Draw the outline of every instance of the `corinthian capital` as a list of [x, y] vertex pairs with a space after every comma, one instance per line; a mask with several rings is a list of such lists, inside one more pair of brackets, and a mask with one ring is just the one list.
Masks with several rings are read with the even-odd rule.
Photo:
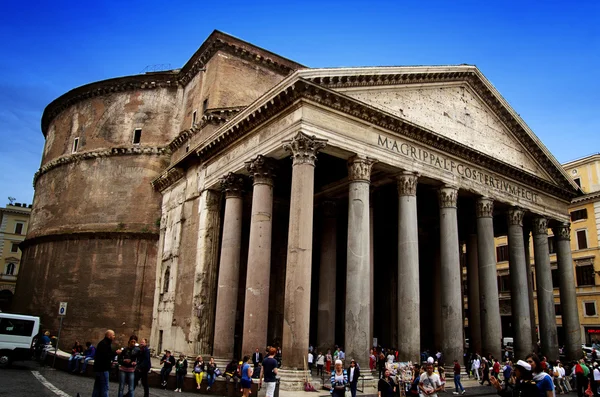
[[273, 179], [275, 175], [276, 164], [274, 159], [260, 155], [257, 156], [257, 157], [249, 161], [245, 162], [246, 169], [250, 174], [253, 179], [255, 185], [260, 184], [273, 185]]
[[570, 224], [568, 223], [561, 223], [553, 228], [554, 236], [559, 240], [563, 240], [570, 241]]
[[245, 181], [243, 176], [236, 174], [232, 173], [228, 173], [227, 175], [220, 179], [221, 188], [226, 194], [226, 198], [237, 197], [241, 197], [243, 192], [244, 184]]
[[494, 204], [492, 199], [485, 197], [483, 197], [476, 200], [476, 214], [477, 218], [489, 218], [493, 217]]
[[547, 230], [548, 228], [547, 223], [547, 219], [543, 217], [535, 217], [532, 222], [532, 231], [533, 235], [539, 235], [546, 234], [547, 236]]
[[319, 139], [314, 136], [309, 136], [301, 132], [300, 132], [291, 139], [283, 141], [283, 147], [286, 151], [290, 151], [292, 153], [293, 165], [306, 164], [314, 166], [315, 164], [317, 153], [326, 146], [327, 140], [323, 139]]
[[370, 182], [371, 172], [372, 167], [376, 160], [367, 157], [357, 156], [352, 156], [348, 161], [348, 178], [350, 182], [357, 181], [363, 181]]
[[399, 176], [397, 178], [397, 182], [398, 192], [399, 196], [416, 196], [417, 184], [418, 177], [417, 174], [410, 172], [404, 172]]
[[508, 224], [510, 225], [514, 225], [523, 226], [523, 219], [525, 212], [526, 211], [522, 209], [517, 207], [513, 207], [507, 212], [507, 216]]
[[445, 186], [440, 188], [438, 194], [439, 198], [439, 202], [440, 208], [457, 208], [458, 188], [450, 186]]

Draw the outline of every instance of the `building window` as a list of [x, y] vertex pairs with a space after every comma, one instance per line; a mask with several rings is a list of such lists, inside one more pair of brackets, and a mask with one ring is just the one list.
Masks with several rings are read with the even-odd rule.
[[203, 101], [203, 105], [202, 110], [203, 114], [205, 113], [208, 108], [208, 101], [209, 99], [207, 98]]
[[496, 248], [497, 258], [497, 262], [509, 261], [509, 254], [508, 245], [501, 245], [503, 246], [499, 246]]
[[138, 128], [134, 130], [133, 143], [134, 144], [140, 144], [141, 140], [141, 136], [142, 130], [141, 128]]
[[170, 273], [170, 269], [168, 266], [166, 270], [165, 269], [163, 284], [163, 294], [168, 292], [169, 291]]
[[584, 315], [587, 316], [595, 316], [597, 315], [596, 308], [596, 302], [594, 301], [590, 302], [584, 302]]
[[15, 269], [16, 269], [16, 265], [13, 263], [8, 263], [8, 264], [6, 268], [6, 275], [14, 275]]
[[574, 178], [574, 182], [579, 186], [580, 189], [581, 187], [581, 178], [577, 177], [579, 178]]
[[192, 120], [191, 127], [193, 128], [195, 125], [196, 124], [197, 112], [195, 109], [192, 114]]
[[585, 219], [588, 219], [587, 210], [586, 208], [582, 209], [576, 210], [570, 213], [572, 222]]
[[554, 236], [549, 236], [548, 239], [548, 244], [549, 254], [554, 254], [556, 253], [555, 248], [554, 240]]
[[11, 248], [11, 252], [15, 253], [19, 251], [18, 243], [12, 243]]
[[73, 142], [72, 151], [72, 153], [76, 153], [78, 149], [78, 145], [79, 139], [80, 138], [76, 137]]
[[15, 229], [14, 234], [20, 235], [23, 234], [23, 228], [24, 224], [21, 222], [17, 222], [15, 226]]
[[562, 308], [560, 303], [556, 303], [555, 306], [555, 315], [558, 316], [562, 316]]
[[584, 266], [576, 266], [576, 276], [577, 286], [595, 286], [595, 278], [594, 269], [593, 265], [586, 265]]
[[584, 249], [588, 248], [587, 239], [587, 230], [585, 229], [581, 229], [583, 230], [578, 230], [576, 233], [578, 245], [578, 249]]

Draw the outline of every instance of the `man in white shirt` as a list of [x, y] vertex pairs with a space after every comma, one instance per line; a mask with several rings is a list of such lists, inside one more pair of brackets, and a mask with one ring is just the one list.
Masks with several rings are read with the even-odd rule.
[[426, 372], [420, 375], [419, 389], [422, 396], [438, 397], [437, 392], [441, 390], [442, 387], [439, 375], [435, 374], [433, 371], [433, 365], [428, 363], [426, 366]]
[[476, 377], [479, 382], [480, 380], [480, 378], [479, 371], [481, 363], [478, 355], [476, 357], [473, 362], [473, 370]]
[[310, 371], [311, 377], [312, 375], [313, 359], [313, 355], [311, 351], [309, 351], [307, 361], [308, 363], [308, 367]]

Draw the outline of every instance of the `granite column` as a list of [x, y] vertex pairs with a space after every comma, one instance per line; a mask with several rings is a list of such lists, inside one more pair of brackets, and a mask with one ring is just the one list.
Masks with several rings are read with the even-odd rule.
[[213, 356], [224, 359], [232, 359], [234, 354], [234, 335], [238, 295], [242, 229], [243, 197], [242, 197], [244, 181], [242, 176], [230, 173], [220, 181], [226, 196], [223, 226], [219, 272], [217, 287], [217, 294]]
[[398, 281], [397, 285], [398, 295], [398, 339], [399, 361], [405, 361], [420, 362], [420, 304], [419, 271], [419, 253], [416, 192], [418, 176], [413, 173], [406, 172], [397, 178], [399, 201], [398, 236]]
[[549, 254], [547, 228], [548, 230], [547, 221], [544, 217], [536, 217], [533, 221], [534, 256], [537, 290], [537, 303], [540, 328], [539, 332], [542, 352], [550, 361], [558, 360], [558, 344], [556, 318], [555, 309], [551, 268]]
[[292, 153], [293, 165], [291, 186], [290, 209], [284, 307], [283, 352], [283, 366], [287, 369], [303, 369], [305, 357], [309, 342], [312, 253], [313, 229], [314, 189], [314, 177], [316, 157], [319, 150], [326, 146], [326, 141], [300, 132], [291, 139], [284, 142], [283, 148]]
[[514, 357], [524, 357], [533, 351], [533, 346], [531, 342], [531, 323], [529, 307], [529, 295], [524, 293], [528, 287], [528, 267], [526, 261], [523, 233], [523, 222], [524, 210], [517, 208], [513, 208], [508, 211], [508, 237], [509, 259], [509, 274], [512, 292], [511, 301], [513, 326], [516, 331], [514, 334]]
[[317, 346], [319, 350], [325, 352], [334, 346], [335, 342], [335, 323], [336, 291], [337, 246], [337, 216], [336, 203], [332, 201], [324, 201], [322, 204], [323, 213], [322, 234], [322, 241], [320, 257], [319, 280], [318, 311], [317, 336]]
[[467, 270], [468, 292], [469, 323], [470, 339], [469, 349], [473, 352], [482, 354], [481, 318], [480, 307], [479, 280], [478, 258], [477, 249], [477, 234], [469, 234], [467, 241]]
[[577, 305], [576, 288], [575, 280], [573, 272], [573, 263], [570, 244], [570, 225], [567, 223], [562, 223], [554, 228], [554, 235], [556, 240], [557, 256], [557, 263], [559, 276], [560, 298], [562, 309], [562, 324], [565, 335], [565, 353], [568, 361], [575, 360], [580, 358], [581, 350], [581, 339], [580, 324]]
[[345, 324], [345, 344], [347, 357], [356, 359], [360, 363], [369, 363], [369, 351], [372, 340], [371, 332], [371, 290], [370, 283], [371, 277], [370, 252], [370, 224], [369, 217], [370, 179], [372, 166], [376, 160], [360, 156], [353, 156], [348, 162], [349, 197], [348, 220], [348, 234], [347, 257]]
[[486, 356], [491, 353], [495, 358], [501, 358], [501, 345], [502, 333], [497, 280], [495, 243], [494, 239], [493, 218], [493, 200], [484, 197], [477, 200], [476, 206], [478, 244], [479, 276], [480, 305], [481, 313], [482, 353]]
[[253, 179], [253, 190], [246, 285], [242, 347], [242, 354], [251, 354], [258, 347], [262, 352], [267, 344], [267, 333], [269, 298], [272, 228], [274, 160], [260, 155], [246, 163], [246, 167]]
[[442, 349], [448, 363], [455, 359], [460, 361], [463, 357], [463, 329], [461, 277], [457, 212], [458, 188], [449, 186], [445, 186], [439, 189], [440, 221], [440, 259], [441, 311], [441, 318], [443, 326]]

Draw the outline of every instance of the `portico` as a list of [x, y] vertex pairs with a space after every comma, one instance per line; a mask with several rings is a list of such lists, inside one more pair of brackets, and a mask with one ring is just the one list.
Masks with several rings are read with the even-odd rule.
[[[220, 248], [219, 275], [216, 297], [214, 354], [229, 359], [272, 344], [282, 346], [285, 370], [302, 370], [309, 343], [321, 349], [344, 346], [347, 356], [366, 366], [374, 336], [380, 345], [399, 348], [401, 361], [417, 361], [423, 348], [442, 349], [448, 361], [463, 358], [465, 317], [470, 325], [481, 324], [480, 337], [473, 331], [470, 338], [481, 354], [500, 355], [502, 333], [498, 295], [494, 236], [509, 236], [511, 282], [520, 287], [512, 297], [513, 311], [523, 332], [515, 340], [515, 350], [521, 356], [532, 349], [524, 227], [534, 229], [536, 267], [540, 286], [549, 279], [548, 252], [542, 241], [543, 227], [561, 228], [568, 221], [567, 204], [575, 190], [552, 156], [476, 68], [469, 66], [440, 68], [399, 68], [307, 70], [295, 72], [196, 147], [193, 159], [202, 165], [200, 190], [224, 190], [222, 238], [210, 243]], [[548, 359], [557, 359], [556, 323], [545, 317], [539, 334], [551, 336], [541, 344]], [[573, 273], [561, 272], [561, 293], [569, 303]], [[554, 308], [553, 302], [542, 299], [538, 290], [540, 320]], [[569, 262], [569, 244], [559, 244], [561, 263]], [[231, 272], [242, 274], [238, 267], [245, 267], [245, 277], [230, 277]], [[564, 322], [576, 327], [577, 318], [562, 318]], [[468, 286], [463, 284], [463, 266], [468, 274]], [[573, 340], [567, 354], [575, 354]], [[467, 313], [462, 299], [468, 295]]]

